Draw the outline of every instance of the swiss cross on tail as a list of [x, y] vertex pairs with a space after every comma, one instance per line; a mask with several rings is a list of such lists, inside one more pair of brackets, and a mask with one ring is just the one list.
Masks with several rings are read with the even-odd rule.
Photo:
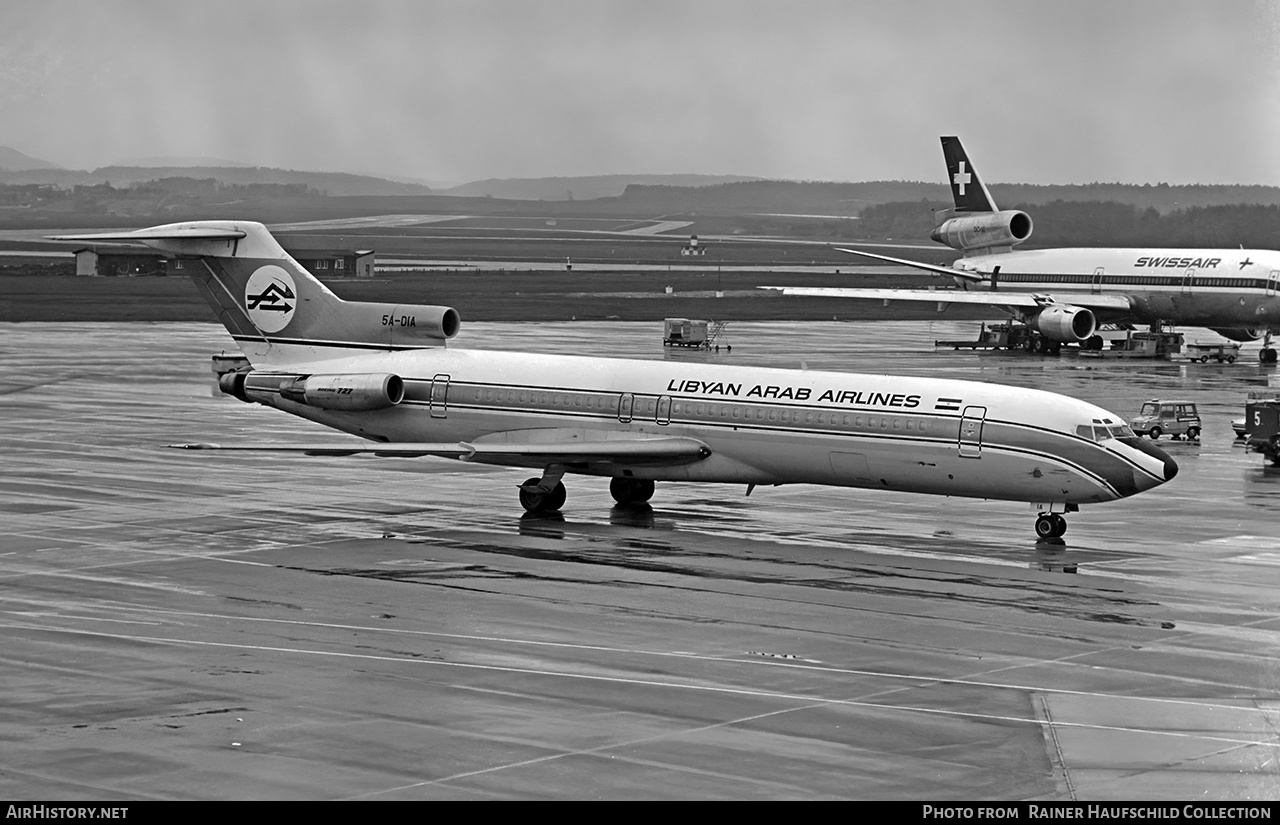
[[942, 136], [941, 140], [954, 200], [956, 212], [989, 212], [996, 211], [996, 207], [985, 185], [980, 179], [957, 137], [953, 136]]

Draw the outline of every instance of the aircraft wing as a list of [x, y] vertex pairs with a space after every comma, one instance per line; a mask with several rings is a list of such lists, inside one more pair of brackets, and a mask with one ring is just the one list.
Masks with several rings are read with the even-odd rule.
[[1067, 305], [1110, 313], [1131, 311], [1131, 306], [1128, 297], [1117, 293], [1095, 294], [1041, 294], [980, 290], [970, 291], [955, 289], [907, 289], [763, 286], [758, 288], [779, 291], [788, 296], [843, 298], [884, 301], [886, 306], [891, 300], [938, 304], [940, 310], [953, 303], [988, 305], [996, 307], [1038, 308], [1054, 304]]
[[710, 455], [710, 448], [700, 440], [684, 437], [656, 437], [650, 438], [598, 440], [566, 440], [535, 443], [492, 442], [484, 443], [454, 442], [432, 443], [370, 443], [302, 445], [224, 445], [205, 443], [171, 444], [171, 448], [186, 449], [297, 453], [309, 456], [344, 456], [370, 454], [381, 457], [415, 457], [434, 456], [493, 463], [561, 464], [598, 463], [665, 465], [680, 465], [703, 459]]
[[957, 269], [947, 266], [935, 265], [868, 252], [853, 249], [836, 247], [836, 251], [852, 254], [920, 269], [949, 277], [957, 277], [976, 282], [983, 282], [987, 277], [981, 274]]

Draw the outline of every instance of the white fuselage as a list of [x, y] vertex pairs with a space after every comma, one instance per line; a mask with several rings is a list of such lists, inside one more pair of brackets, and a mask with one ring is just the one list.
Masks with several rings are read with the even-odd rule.
[[[438, 348], [398, 352], [342, 355], [304, 366], [294, 363], [264, 372], [289, 379], [303, 373], [393, 373], [405, 379], [405, 400], [397, 406], [371, 412], [336, 412], [300, 404], [269, 392], [253, 397], [275, 407], [369, 439], [392, 442], [541, 443], [662, 435], [696, 438], [710, 447], [708, 458], [675, 466], [632, 466], [624, 474], [639, 479], [727, 482], [753, 484], [811, 483], [1058, 504], [1114, 500], [1161, 484], [1177, 470], [1163, 454], [1133, 438], [1115, 438], [1124, 420], [1096, 406], [1044, 391], [966, 381]], [[566, 465], [567, 472], [615, 476], [619, 465]]]
[[[1074, 292], [1085, 303], [1089, 296], [1122, 294], [1129, 299], [1130, 313], [1136, 321], [1227, 328], [1280, 329], [1280, 252], [1267, 250], [1193, 249], [1145, 249], [1065, 248], [968, 255], [955, 261], [953, 268], [986, 276], [980, 284], [958, 276], [955, 282], [965, 290], [1049, 293], [1059, 301], [1070, 301]], [[1107, 311], [1096, 313], [1107, 321]]]

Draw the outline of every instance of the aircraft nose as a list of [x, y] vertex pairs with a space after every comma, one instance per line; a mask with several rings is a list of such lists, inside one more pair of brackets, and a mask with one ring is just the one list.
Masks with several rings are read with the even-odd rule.
[[1154, 444], [1139, 437], [1121, 439], [1123, 443], [1140, 451], [1154, 462], [1158, 462], [1163, 479], [1142, 487], [1148, 489], [1162, 483], [1172, 480], [1177, 474], [1179, 469], [1177, 463], [1165, 452]]

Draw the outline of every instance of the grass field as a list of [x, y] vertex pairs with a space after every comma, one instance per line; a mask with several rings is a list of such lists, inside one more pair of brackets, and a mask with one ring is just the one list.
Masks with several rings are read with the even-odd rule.
[[[941, 284], [940, 279], [905, 269], [899, 274], [884, 274], [881, 268], [859, 266], [860, 260], [826, 247], [779, 238], [722, 238], [706, 244], [709, 254], [696, 259], [679, 255], [688, 235], [636, 236], [585, 235], [558, 225], [532, 234], [523, 226], [452, 229], [437, 224], [418, 227], [278, 232], [287, 249], [375, 249], [380, 258], [410, 256], [420, 260], [545, 261], [546, 270], [381, 272], [371, 279], [325, 279], [332, 290], [346, 300], [453, 306], [467, 321], [659, 320], [670, 317], [734, 320], [929, 319], [939, 317], [933, 307], [900, 303], [885, 307], [880, 302], [786, 297], [756, 288], [760, 285], [910, 287]], [[93, 278], [75, 276], [69, 259], [52, 265], [49, 259], [0, 259], [0, 321], [210, 321], [214, 316], [192, 283], [175, 277]], [[992, 318], [993, 310], [955, 307], [946, 313], [947, 318]], [[934, 262], [950, 260], [947, 250], [916, 256]], [[774, 267], [825, 266], [808, 272], [775, 272]], [[592, 263], [625, 268], [590, 272]], [[750, 266], [750, 272], [722, 271], [731, 265]], [[566, 257], [576, 262], [574, 271], [565, 271]], [[662, 269], [693, 264], [697, 270]]]
[[[650, 272], [605, 275], [550, 271], [509, 273], [399, 272], [366, 280], [326, 280], [333, 291], [346, 300], [455, 306], [465, 320], [529, 321], [602, 320], [659, 320], [668, 316], [726, 320], [930, 319], [938, 317], [933, 307], [898, 303], [885, 308], [881, 302], [786, 297], [754, 287], [765, 283], [781, 285], [850, 285], [849, 277], [803, 273], [726, 275]], [[0, 321], [212, 321], [214, 316], [194, 285], [185, 278], [165, 277], [109, 278], [0, 274]], [[944, 314], [949, 319], [993, 317], [993, 310], [955, 307]], [[883, 277], [856, 281], [861, 286], [885, 285]], [[714, 297], [718, 287], [725, 297]]]

